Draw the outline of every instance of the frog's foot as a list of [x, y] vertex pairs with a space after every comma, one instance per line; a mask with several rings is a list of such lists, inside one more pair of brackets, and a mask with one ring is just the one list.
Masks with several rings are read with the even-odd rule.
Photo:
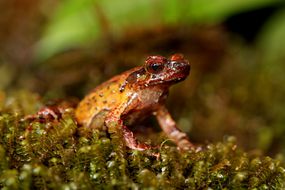
[[27, 121], [31, 122], [37, 120], [40, 122], [51, 121], [57, 120], [62, 118], [62, 114], [59, 109], [55, 106], [48, 106], [41, 108], [36, 114], [28, 115], [23, 118], [22, 121]]
[[185, 151], [194, 150], [195, 148], [195, 146], [187, 139], [184, 139], [180, 140], [177, 144], [179, 149], [183, 151]]
[[149, 145], [143, 143], [139, 143], [135, 137], [132, 131], [130, 131], [127, 127], [123, 125], [122, 127], [123, 131], [123, 135], [127, 146], [132, 149], [141, 151], [149, 149], [150, 149], [154, 148]]
[[177, 144], [177, 145], [180, 150], [187, 151], [195, 148], [195, 147], [189, 140], [186, 133], [184, 133], [177, 129], [174, 129], [169, 135]]

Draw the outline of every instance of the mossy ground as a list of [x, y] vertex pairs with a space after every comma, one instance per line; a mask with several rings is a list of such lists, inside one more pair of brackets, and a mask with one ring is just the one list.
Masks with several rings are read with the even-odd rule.
[[[222, 142], [204, 145], [195, 151], [181, 152], [159, 133], [160, 148], [146, 151], [134, 151], [125, 147], [121, 133], [117, 128], [107, 130], [99, 129], [90, 129], [78, 127], [74, 119], [72, 110], [64, 114], [62, 119], [41, 121], [37, 120], [31, 121], [23, 120], [23, 114], [3, 109], [0, 118], [0, 187], [4, 189], [207, 189], [284, 189], [285, 171], [281, 166], [280, 161], [265, 157], [258, 157], [245, 152], [238, 148], [234, 137], [228, 137]], [[156, 152], [160, 157], [153, 156]], [[18, 110], [24, 110], [25, 106]]]
[[[244, 7], [237, 12], [235, 7], [229, 15], [232, 5], [224, 1], [229, 6], [227, 11], [223, 3], [219, 3], [221, 10], [214, 11], [218, 15], [225, 13], [220, 22], [212, 22], [213, 17], [193, 23], [183, 5], [181, 10], [172, 3], [153, 1], [149, 5], [142, 3], [144, 12], [136, 11], [140, 4], [125, 2], [126, 6], [114, 9], [117, 15], [125, 15], [130, 11], [142, 18], [148, 18], [146, 14], [155, 12], [157, 19], [148, 19], [143, 22], [126, 22], [119, 16], [112, 20], [103, 7], [114, 4], [105, 2], [92, 4], [79, 1], [68, 1], [61, 3], [34, 0], [22, 1], [1, 1], [0, 40], [0, 188], [7, 189], [153, 189], [284, 189], [284, 164], [282, 158], [277, 160], [248, 151], [254, 149], [267, 155], [285, 155], [285, 112], [284, 99], [285, 95], [284, 52], [280, 43], [284, 38], [282, 14], [273, 14], [273, 7], [259, 4]], [[40, 101], [38, 95], [20, 91], [19, 89], [30, 90], [49, 100], [58, 98], [71, 97], [81, 98], [90, 90], [111, 77], [123, 71], [142, 64], [148, 55], [162, 55], [167, 56], [173, 53], [183, 53], [191, 64], [191, 76], [181, 84], [174, 86], [170, 93], [167, 107], [181, 128], [189, 132], [192, 141], [203, 144], [203, 149], [198, 152], [180, 152], [161, 133], [153, 132], [151, 136], [160, 137], [149, 142], [160, 145], [159, 149], [153, 151], [161, 156], [157, 159], [152, 155], [152, 151], [139, 152], [126, 149], [119, 130], [115, 128], [108, 131], [78, 128], [70, 111], [60, 121], [21, 121], [25, 116], [36, 113], [44, 104]], [[65, 46], [46, 59], [50, 52], [61, 46], [62, 38], [53, 38], [47, 42], [51, 48], [41, 48], [40, 44], [52, 34], [68, 33], [78, 35], [75, 31], [86, 33], [86, 38], [80, 35], [71, 39], [74, 43], [67, 39]], [[261, 16], [257, 23], [249, 26], [231, 18], [242, 18], [248, 21], [248, 16], [257, 13], [266, 15], [268, 10], [272, 17], [265, 18]], [[229, 31], [231, 23], [235, 23], [243, 34], [254, 34], [248, 42], [238, 34]], [[83, 21], [98, 23], [95, 15], [99, 16], [98, 35], [90, 35], [97, 28], [91, 23], [84, 27], [75, 27]], [[237, 139], [230, 137], [219, 143], [225, 134], [234, 135]], [[169, 19], [173, 16], [178, 19], [171, 19], [164, 23], [164, 12]], [[169, 7], [169, 11], [156, 11], [164, 6]], [[86, 21], [90, 8], [94, 11]], [[78, 3], [82, 4], [79, 11], [75, 8]], [[66, 30], [74, 25], [75, 29]], [[205, 141], [218, 143], [206, 144]], [[64, 38], [72, 36], [64, 34]], [[56, 30], [45, 30], [52, 28]]]

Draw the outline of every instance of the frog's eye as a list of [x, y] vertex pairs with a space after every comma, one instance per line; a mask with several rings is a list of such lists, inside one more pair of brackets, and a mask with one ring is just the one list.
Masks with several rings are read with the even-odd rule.
[[158, 73], [164, 69], [164, 64], [160, 62], [152, 62], [154, 63], [150, 63], [147, 67], [147, 70], [152, 73]]

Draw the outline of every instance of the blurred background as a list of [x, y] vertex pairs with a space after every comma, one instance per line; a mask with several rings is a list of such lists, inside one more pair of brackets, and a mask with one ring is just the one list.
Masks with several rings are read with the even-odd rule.
[[[171, 89], [168, 105], [170, 111], [181, 128], [188, 133], [193, 142], [200, 144], [220, 141], [227, 136], [234, 135], [239, 145], [249, 151], [259, 151], [272, 156], [285, 154], [285, 11], [285, 1], [277, 0], [218, 0], [214, 1], [204, 0], [97, 0], [10, 0], [0, 2], [0, 111], [8, 110], [16, 96], [21, 98], [22, 104], [31, 104], [39, 100], [43, 102], [53, 99], [77, 98], [79, 100], [91, 89], [112, 76], [135, 66], [143, 64], [146, 56], [160, 54], [166, 56], [176, 53], [183, 53], [192, 65], [191, 75], [187, 80], [178, 84]], [[37, 107], [25, 110], [25, 114], [34, 113], [41, 105]]]

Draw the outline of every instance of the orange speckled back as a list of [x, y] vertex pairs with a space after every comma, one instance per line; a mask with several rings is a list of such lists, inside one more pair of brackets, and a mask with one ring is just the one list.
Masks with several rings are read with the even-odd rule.
[[128, 97], [127, 96], [127, 91], [121, 92], [120, 93], [120, 89], [121, 85], [125, 82], [126, 75], [118, 75], [107, 81], [103, 83], [97, 87], [86, 96], [79, 104], [75, 112], [76, 120], [77, 118], [78, 123], [88, 126], [92, 120], [100, 111], [105, 110], [113, 110], [114, 108], [127, 101]]

